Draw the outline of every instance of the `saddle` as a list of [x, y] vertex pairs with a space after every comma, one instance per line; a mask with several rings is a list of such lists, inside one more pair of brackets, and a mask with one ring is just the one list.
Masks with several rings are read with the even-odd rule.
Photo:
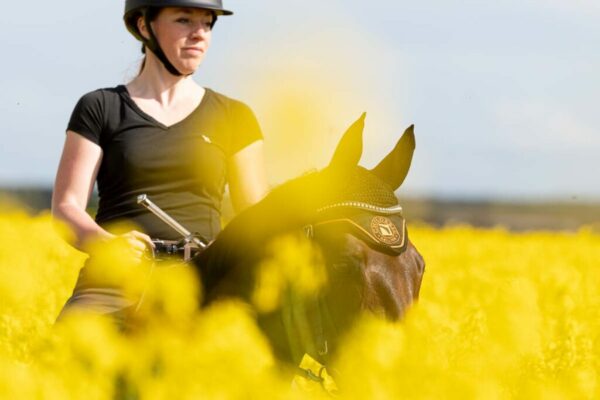
[[174, 260], [188, 262], [198, 255], [203, 249], [196, 242], [183, 239], [177, 241], [169, 240], [153, 239], [152, 241], [154, 245], [153, 255], [153, 259], [157, 261]]

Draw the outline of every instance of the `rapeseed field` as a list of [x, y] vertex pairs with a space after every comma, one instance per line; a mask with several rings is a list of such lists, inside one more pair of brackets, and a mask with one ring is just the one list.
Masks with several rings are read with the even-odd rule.
[[[584, 228], [576, 233], [535, 232], [514, 234], [501, 229], [485, 230], [464, 226], [437, 229], [423, 226], [409, 226], [409, 236], [428, 263], [419, 300], [401, 324], [392, 324], [366, 315], [347, 336], [341, 353], [329, 369], [335, 372], [339, 398], [350, 399], [463, 399], [600, 398], [600, 235]], [[147, 399], [330, 398], [318, 385], [293, 384], [288, 371], [277, 364], [267, 342], [254, 322], [249, 306], [230, 300], [200, 311], [198, 307], [199, 288], [189, 270], [176, 268], [155, 270], [148, 288], [148, 266], [126, 266], [119, 248], [102, 251], [112, 267], [97, 273], [109, 280], [127, 281], [132, 294], [146, 293], [145, 304], [139, 311], [140, 329], [124, 334], [105, 319], [93, 315], [73, 314], [57, 325], [53, 323], [70, 293], [86, 256], [66, 244], [68, 232], [54, 229], [49, 215], [32, 216], [14, 209], [0, 215], [0, 399]], [[315, 271], [302, 272], [315, 258], [305, 244], [290, 242], [264, 267], [267, 272], [282, 264], [283, 276], [264, 275], [261, 291], [256, 294], [258, 306], [268, 309], [277, 298], [277, 289], [286, 277], [301, 277], [302, 287], [314, 287], [323, 284], [323, 276]]]

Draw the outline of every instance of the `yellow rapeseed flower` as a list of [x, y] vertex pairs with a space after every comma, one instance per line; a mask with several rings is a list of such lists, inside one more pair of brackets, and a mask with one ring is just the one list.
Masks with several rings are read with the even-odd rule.
[[[401, 323], [390, 323], [369, 315], [362, 316], [354, 329], [348, 333], [333, 363], [327, 366], [343, 399], [436, 398], [474, 398], [497, 399], [524, 398], [600, 398], [600, 235], [584, 228], [577, 233], [551, 232], [512, 233], [500, 228], [486, 230], [463, 226], [436, 229], [423, 225], [410, 227], [410, 237], [427, 262], [420, 298]], [[192, 270], [187, 267], [152, 267], [151, 263], [134, 264], [117, 242], [98, 248], [91, 271], [99, 281], [122, 287], [135, 302], [142, 298], [131, 328], [123, 330], [103, 316], [75, 312], [58, 325], [53, 322], [73, 289], [78, 272], [88, 256], [67, 245], [68, 233], [55, 227], [47, 213], [34, 216], [12, 209], [0, 215], [0, 339], [0, 398], [15, 399], [49, 398], [64, 399], [151, 399], [328, 398], [324, 391], [299, 392], [291, 383], [294, 369], [279, 365], [254, 319], [252, 306], [232, 300], [215, 304], [207, 309], [199, 309], [199, 286]], [[327, 283], [321, 257], [305, 238], [290, 236], [274, 242], [268, 258], [260, 265], [253, 303], [259, 311], [269, 311], [280, 305], [285, 292], [310, 297]]]

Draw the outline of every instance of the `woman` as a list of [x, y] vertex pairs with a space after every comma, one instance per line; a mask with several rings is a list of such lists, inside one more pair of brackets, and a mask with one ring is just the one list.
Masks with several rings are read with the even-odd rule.
[[[125, 86], [97, 90], [83, 96], [75, 107], [68, 126], [66, 140], [55, 183], [52, 204], [53, 215], [67, 223], [76, 234], [76, 247], [85, 251], [89, 243], [120, 238], [127, 241], [138, 260], [153, 245], [150, 238], [179, 239], [176, 232], [136, 203], [136, 196], [145, 194], [188, 229], [210, 240], [219, 232], [221, 203], [224, 187], [228, 183], [234, 208], [238, 211], [260, 200], [267, 190], [263, 159], [262, 134], [253, 112], [244, 104], [196, 84], [191, 76], [202, 62], [209, 47], [213, 28], [218, 16], [233, 14], [223, 8], [221, 0], [126, 0], [124, 20], [128, 29], [142, 43], [145, 56], [139, 75]], [[114, 314], [130, 305], [116, 289], [99, 287], [86, 279], [86, 268], [83, 268], [73, 295], [63, 311], [80, 306]], [[85, 211], [91, 191], [97, 180], [100, 205], [94, 221]], [[117, 235], [110, 226], [121, 221], [132, 223], [141, 228]]]

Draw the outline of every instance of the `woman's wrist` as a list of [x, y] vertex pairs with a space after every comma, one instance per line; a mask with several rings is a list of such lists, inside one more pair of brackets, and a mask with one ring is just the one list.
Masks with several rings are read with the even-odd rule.
[[78, 249], [83, 249], [87, 248], [90, 244], [97, 243], [104, 243], [108, 242], [117, 237], [117, 236], [105, 230], [98, 225], [87, 232], [83, 232], [79, 235], [79, 239], [77, 245]]

